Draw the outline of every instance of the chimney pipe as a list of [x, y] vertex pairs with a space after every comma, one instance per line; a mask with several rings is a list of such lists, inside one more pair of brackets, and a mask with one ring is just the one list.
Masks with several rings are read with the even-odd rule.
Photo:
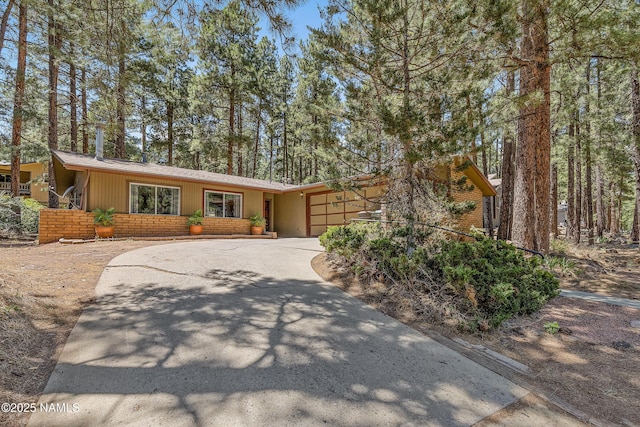
[[95, 150], [96, 154], [95, 159], [98, 160], [102, 161], [103, 159], [103, 153], [104, 149], [103, 144], [103, 131], [102, 124], [96, 124], [96, 135]]

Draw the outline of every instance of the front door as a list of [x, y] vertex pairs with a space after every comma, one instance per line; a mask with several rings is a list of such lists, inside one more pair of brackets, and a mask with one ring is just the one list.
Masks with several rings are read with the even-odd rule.
[[265, 231], [271, 232], [270, 223], [271, 204], [271, 200], [265, 200], [264, 203], [264, 213], [263, 215], [266, 220], [265, 227]]

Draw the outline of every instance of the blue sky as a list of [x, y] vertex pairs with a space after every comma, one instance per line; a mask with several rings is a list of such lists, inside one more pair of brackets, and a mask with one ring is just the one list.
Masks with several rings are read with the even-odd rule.
[[306, 3], [289, 12], [288, 15], [291, 20], [293, 28], [293, 32], [297, 39], [307, 39], [308, 33], [307, 26], [318, 28], [322, 22], [318, 8], [324, 8], [327, 4], [327, 0], [310, 0]]
[[[326, 7], [328, 0], [307, 0], [307, 2], [286, 13], [292, 25], [292, 36], [295, 36], [296, 40], [306, 40], [309, 34], [308, 27], [318, 28], [322, 22], [319, 9]], [[263, 17], [259, 24], [262, 29], [259, 36], [266, 36], [271, 39], [275, 38], [278, 45], [280, 44], [277, 36], [269, 32], [268, 27], [268, 22]], [[296, 41], [296, 49], [298, 43]], [[280, 45], [278, 50], [281, 50]]]

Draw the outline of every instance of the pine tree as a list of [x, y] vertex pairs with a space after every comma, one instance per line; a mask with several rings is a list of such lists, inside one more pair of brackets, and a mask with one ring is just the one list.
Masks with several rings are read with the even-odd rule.
[[27, 5], [25, 0], [21, 0], [18, 7], [19, 11], [18, 54], [15, 83], [13, 111], [12, 138], [11, 169], [11, 192], [12, 196], [17, 197], [19, 193], [21, 153], [20, 149], [22, 136], [23, 114], [23, 106], [25, 87], [27, 43], [28, 30], [27, 27]]
[[237, 119], [236, 109], [240, 106], [243, 98], [249, 92], [251, 73], [248, 72], [250, 66], [257, 37], [257, 17], [252, 13], [241, 7], [239, 2], [233, 1], [220, 10], [207, 9], [201, 14], [202, 28], [198, 43], [198, 52], [202, 65], [210, 80], [210, 87], [216, 92], [226, 97], [227, 120], [226, 155], [226, 174], [234, 174], [234, 147], [238, 146]]

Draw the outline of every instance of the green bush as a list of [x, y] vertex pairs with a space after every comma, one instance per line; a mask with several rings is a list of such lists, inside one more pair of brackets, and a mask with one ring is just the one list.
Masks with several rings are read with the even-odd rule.
[[326, 248], [327, 252], [331, 253], [335, 253], [344, 258], [350, 258], [358, 252], [367, 239], [379, 234], [381, 229], [379, 223], [361, 222], [357, 222], [346, 226], [330, 226], [327, 231], [319, 237], [320, 244]]
[[12, 197], [7, 194], [0, 194], [0, 234], [7, 237], [15, 236], [25, 234], [37, 234], [39, 225], [39, 211], [42, 207], [38, 202], [33, 199], [16, 197]]
[[39, 212], [43, 207], [39, 202], [30, 198], [26, 198], [22, 199], [21, 220], [21, 225], [22, 233], [29, 234], [37, 234], [39, 230]]
[[497, 327], [504, 321], [516, 315], [529, 314], [538, 310], [550, 299], [558, 294], [558, 281], [555, 276], [541, 267], [542, 261], [536, 257], [526, 257], [523, 252], [506, 242], [480, 238], [476, 241], [466, 242], [442, 240], [408, 251], [400, 233], [385, 231], [377, 224], [353, 224], [348, 226], [332, 227], [320, 237], [320, 241], [327, 251], [336, 255], [362, 278], [382, 278], [395, 284], [405, 285], [406, 289], [418, 290], [422, 294], [412, 297], [417, 300], [431, 300], [435, 305], [446, 302], [449, 307], [439, 308], [442, 312], [456, 313], [463, 317], [462, 323], [466, 329], [473, 330], [485, 327]]
[[538, 310], [550, 299], [558, 295], [558, 280], [549, 272], [540, 267], [541, 262], [538, 257], [527, 257], [513, 246], [502, 241], [495, 241], [491, 239], [483, 239], [479, 241], [469, 242], [443, 241], [433, 260], [443, 274], [443, 278], [459, 296], [466, 297], [467, 309], [474, 314], [486, 319], [492, 327], [497, 327], [504, 321], [516, 315], [530, 314]]

